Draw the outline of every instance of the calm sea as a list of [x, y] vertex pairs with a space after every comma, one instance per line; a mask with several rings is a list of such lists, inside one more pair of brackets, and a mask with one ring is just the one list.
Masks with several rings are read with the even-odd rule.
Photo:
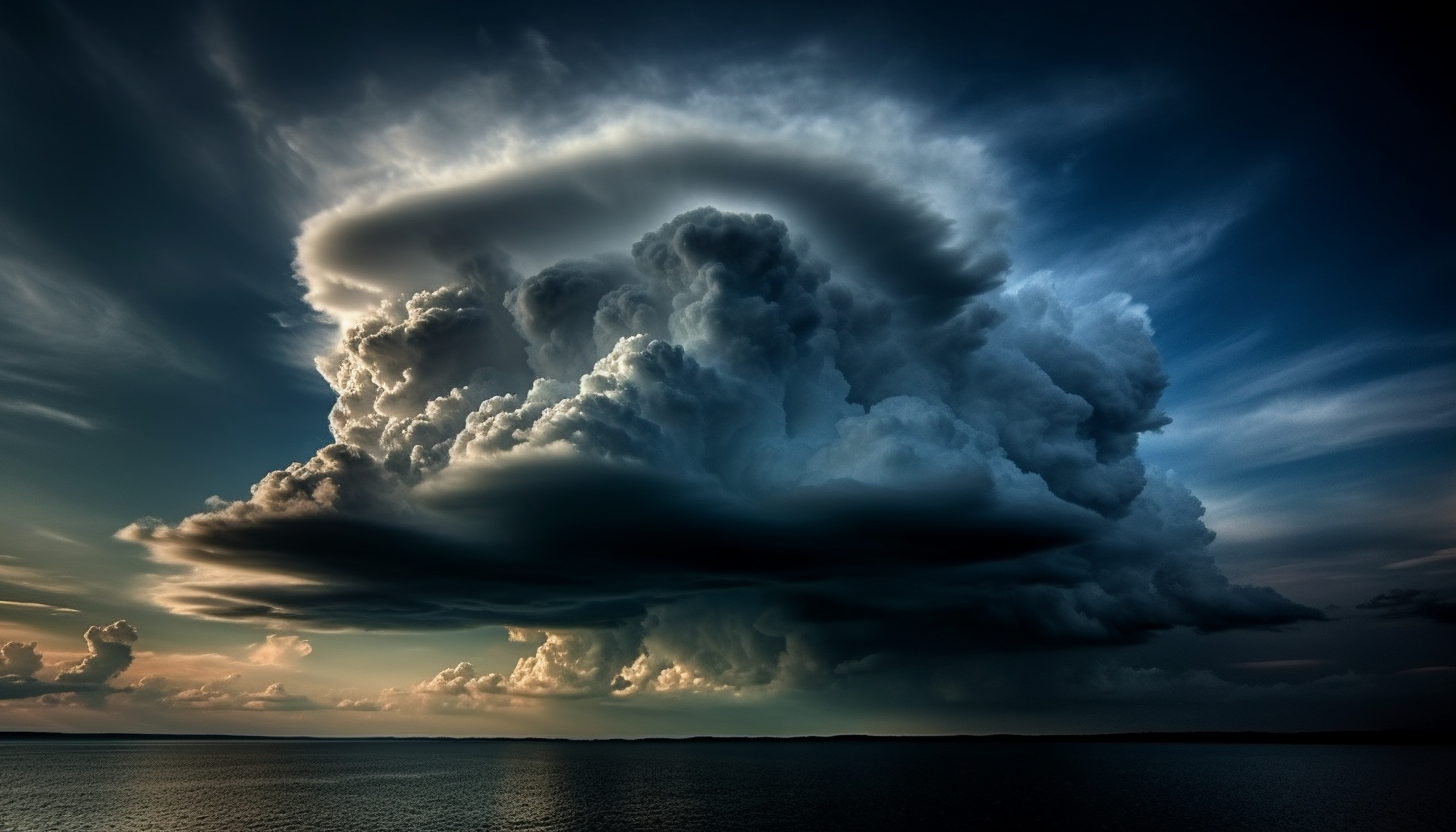
[[625, 743], [386, 741], [78, 741], [2, 740], [0, 744], [0, 829], [17, 832], [36, 830], [342, 830], [541, 830], [964, 829], [1255, 830], [1447, 830], [1456, 822], [1456, 748], [1385, 746], [1054, 744], [1035, 745], [892, 742], [695, 742]]

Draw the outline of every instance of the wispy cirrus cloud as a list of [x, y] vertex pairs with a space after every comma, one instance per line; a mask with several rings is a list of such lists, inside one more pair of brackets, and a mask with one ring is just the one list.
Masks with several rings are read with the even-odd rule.
[[58, 408], [23, 400], [0, 400], [0, 410], [36, 418], [60, 424], [77, 429], [90, 431], [98, 429], [99, 423], [93, 419], [81, 416]]
[[[202, 374], [203, 366], [140, 317], [127, 303], [71, 272], [31, 257], [0, 253], [0, 381], [29, 386], [56, 387], [106, 368], [137, 366], [162, 367], [185, 373]], [[62, 420], [69, 415], [52, 408]], [[46, 415], [43, 408], [33, 415]]]
[[1432, 554], [1420, 557], [1403, 560], [1388, 564], [1383, 568], [1390, 569], [1408, 569], [1416, 567], [1439, 565], [1449, 565], [1456, 566], [1456, 546], [1440, 550]]
[[0, 217], [0, 417], [15, 425], [6, 432], [21, 438], [37, 424], [47, 423], [89, 433], [104, 428], [105, 420], [92, 412], [101, 408], [89, 398], [94, 387], [117, 372], [162, 370], [200, 377], [210, 373], [204, 363], [149, 323], [125, 301], [53, 261], [20, 252], [41, 247], [27, 243], [14, 224]]
[[1198, 266], [1217, 251], [1229, 231], [1248, 219], [1277, 184], [1281, 172], [1275, 166], [1254, 169], [1234, 185], [1160, 209], [1156, 215], [1136, 221], [1100, 226], [1096, 217], [1077, 216], [1077, 228], [1039, 228], [1033, 221], [1028, 229], [1032, 242], [1022, 244], [1017, 252], [1021, 274], [1049, 274], [1072, 290], [1091, 297], [1111, 291], [1123, 291], [1167, 303], [1191, 291], [1192, 283], [1172, 279]]
[[81, 611], [73, 608], [37, 602], [28, 602], [9, 600], [0, 600], [0, 607], [5, 607], [17, 609], [42, 611], [59, 614], [79, 613]]
[[32, 590], [42, 592], [66, 595], [73, 595], [84, 590], [82, 583], [68, 577], [55, 575], [51, 571], [23, 564], [19, 558], [9, 555], [0, 555], [0, 586], [6, 585], [28, 591]]
[[[1171, 426], [1145, 441], [1154, 453], [1167, 458], [1197, 459], [1187, 467], [1238, 472], [1327, 455], [1403, 437], [1456, 427], [1456, 364], [1444, 359], [1444, 345], [1393, 338], [1366, 338], [1334, 343], [1279, 358], [1253, 359], [1251, 351], [1260, 339], [1256, 336], [1238, 340], [1185, 362], [1182, 377], [1199, 395], [1170, 406]], [[1424, 353], [1430, 357], [1423, 367], [1392, 372], [1387, 369], [1391, 354]]]

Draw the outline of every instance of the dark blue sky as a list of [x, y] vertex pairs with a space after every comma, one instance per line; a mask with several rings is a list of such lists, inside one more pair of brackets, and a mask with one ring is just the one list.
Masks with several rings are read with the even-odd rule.
[[[0, 10], [0, 536], [0, 642], [36, 643], [46, 662], [1, 692], [0, 727], [114, 725], [120, 718], [184, 730], [281, 731], [280, 710], [325, 732], [556, 733], [762, 732], [815, 713], [815, 730], [1095, 730], [1124, 728], [1449, 726], [1456, 577], [1456, 380], [1451, 65], [1436, 18], [1396, 8], [1351, 12], [1132, 3], [1111, 10], [1047, 3], [952, 11], [906, 4], [684, 6], [174, 3], [147, 8], [20, 1]], [[62, 681], [87, 625], [136, 624], [135, 657], [85, 689]], [[616, 473], [568, 469], [542, 487], [531, 470], [483, 475], [533, 449], [569, 447]], [[708, 418], [687, 429], [643, 391], [671, 388]], [[613, 371], [528, 404], [530, 379], [572, 381], [614, 355]], [[509, 449], [484, 428], [499, 410], [521, 433]], [[741, 225], [731, 211], [768, 211], [787, 226]], [[381, 312], [372, 305], [450, 285], [457, 288]], [[587, 406], [604, 400], [633, 413], [621, 424]], [[673, 221], [683, 210], [711, 204], [730, 212]]]

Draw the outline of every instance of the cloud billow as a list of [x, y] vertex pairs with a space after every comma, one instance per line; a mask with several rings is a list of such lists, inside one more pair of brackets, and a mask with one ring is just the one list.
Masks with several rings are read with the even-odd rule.
[[45, 697], [59, 701], [68, 701], [67, 696], [86, 705], [99, 705], [107, 695], [118, 692], [107, 683], [131, 666], [133, 659], [132, 646], [138, 638], [137, 630], [124, 619], [108, 625], [89, 627], [83, 635], [88, 653], [79, 661], [61, 668], [52, 680], [38, 679], [37, 675], [43, 668], [43, 658], [36, 648], [36, 643], [9, 642], [0, 647], [0, 700]]
[[[907, 656], [1054, 644], [1134, 642], [1164, 628], [1273, 627], [1321, 616], [1266, 589], [1231, 585], [1210, 560], [1200, 502], [1175, 482], [1145, 471], [1136, 454], [1138, 435], [1166, 424], [1157, 404], [1166, 382], [1145, 312], [1122, 295], [1071, 306], [1045, 281], [999, 287], [1005, 260], [993, 240], [955, 241], [949, 220], [856, 166], [689, 140], [652, 168], [650, 149], [586, 155], [494, 180], [313, 220], [300, 241], [300, 264], [314, 304], [348, 322], [337, 347], [318, 362], [339, 396], [330, 420], [336, 443], [255, 485], [252, 496], [170, 524], [134, 524], [121, 532], [182, 572], [159, 583], [155, 598], [178, 613], [312, 628], [431, 629], [499, 624], [547, 631], [542, 648], [511, 676], [458, 672], [437, 691], [542, 694], [561, 678], [560, 692], [715, 689], [761, 684], [811, 684]], [[743, 188], [762, 190], [809, 220], [805, 237], [774, 216], [695, 208], [646, 234], [627, 252], [564, 260], [523, 278], [511, 258], [618, 210], [630, 216], [655, 207], [675, 185], [744, 179]], [[825, 256], [808, 247], [830, 226]]]

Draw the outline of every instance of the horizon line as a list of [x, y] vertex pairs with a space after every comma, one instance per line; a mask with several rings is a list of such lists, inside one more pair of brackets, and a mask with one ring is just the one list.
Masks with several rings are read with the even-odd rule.
[[347, 741], [540, 742], [898, 742], [1029, 743], [1077, 742], [1148, 743], [1412, 745], [1456, 745], [1456, 729], [1366, 729], [1356, 730], [1272, 731], [1238, 730], [1151, 731], [1070, 734], [849, 734], [809, 735], [718, 735], [607, 737], [526, 736], [373, 735], [279, 735], [211, 733], [0, 731], [0, 740], [82, 740], [293, 741], [310, 742]]

